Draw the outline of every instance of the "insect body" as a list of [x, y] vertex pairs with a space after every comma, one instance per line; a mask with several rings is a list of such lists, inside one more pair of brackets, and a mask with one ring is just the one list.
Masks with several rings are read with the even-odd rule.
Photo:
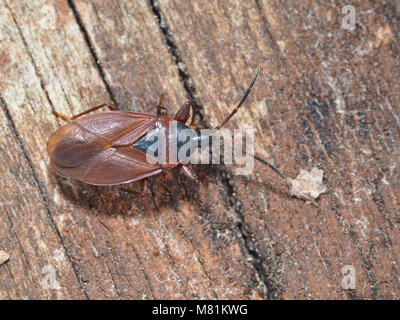
[[[182, 127], [190, 129], [182, 123], [185, 119], [177, 115], [176, 120], [163, 116], [158, 117], [154, 115], [137, 113], [126, 111], [112, 110], [78, 117], [52, 134], [47, 143], [47, 148], [51, 159], [51, 163], [58, 173], [89, 184], [98, 185], [116, 185], [140, 180], [159, 173], [163, 170], [178, 166], [188, 175], [195, 180], [195, 175], [185, 166], [178, 163], [172, 163], [167, 160], [167, 164], [152, 164], [147, 162], [146, 152], [152, 142], [151, 136], [155, 133], [169, 135], [169, 122], [178, 121]], [[181, 109], [189, 111], [191, 104], [187, 103]]]
[[[48, 140], [47, 149], [53, 166], [58, 173], [89, 184], [107, 186], [122, 184], [140, 180], [144, 181], [143, 192], [146, 188], [146, 178], [157, 174], [166, 169], [177, 167], [189, 178], [196, 180], [196, 176], [190, 168], [178, 161], [170, 161], [168, 149], [172, 144], [171, 140], [176, 139], [176, 134], [183, 130], [193, 130], [192, 141], [200, 146], [204, 137], [186, 125], [192, 108], [192, 124], [194, 113], [194, 103], [187, 101], [179, 110], [173, 119], [164, 115], [160, 116], [119, 110], [112, 106], [105, 104], [93, 108], [71, 118], [67, 118], [56, 113], [60, 117], [70, 122], [53, 133]], [[166, 149], [167, 161], [163, 163], [149, 162], [146, 153], [153, 142], [152, 136], [163, 134], [167, 137]], [[258, 67], [249, 87], [238, 105], [232, 112], [216, 129], [218, 130], [236, 113], [247, 97], [259, 73]], [[103, 107], [109, 107], [111, 111], [87, 114]], [[176, 122], [176, 132], [170, 132], [171, 122]], [[277, 170], [264, 161], [255, 156], [254, 158]], [[156, 105], [161, 108], [161, 101]], [[179, 143], [175, 144], [179, 149]]]

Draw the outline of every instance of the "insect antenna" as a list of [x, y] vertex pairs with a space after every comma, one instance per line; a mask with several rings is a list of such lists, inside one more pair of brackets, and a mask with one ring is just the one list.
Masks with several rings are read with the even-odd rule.
[[[217, 128], [216, 126], [216, 130], [218, 130], [223, 126], [236, 114], [239, 109], [243, 104], [250, 93], [253, 86], [260, 72], [260, 67], [257, 67], [252, 79], [247, 90], [245, 92], [243, 96], [240, 101], [236, 107], [224, 120]], [[286, 180], [286, 177], [275, 167], [271, 164], [265, 160], [255, 155], [248, 154], [251, 156], [256, 160], [261, 163], [267, 166], [275, 172], [278, 176], [284, 180]]]
[[278, 176], [284, 180], [286, 180], [286, 177], [275, 167], [269, 163], [265, 160], [255, 155], [250, 155], [255, 159], [261, 163], [267, 166], [275, 172]]
[[225, 119], [216, 129], [218, 130], [223, 126], [236, 114], [239, 109], [243, 104], [250, 93], [253, 86], [258, 76], [260, 71], [260, 67], [257, 67], [254, 75], [248, 88], [237, 106]]

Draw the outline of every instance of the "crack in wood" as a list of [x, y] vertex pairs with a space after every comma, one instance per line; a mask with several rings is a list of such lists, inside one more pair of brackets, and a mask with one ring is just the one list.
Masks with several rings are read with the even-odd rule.
[[[150, 5], [157, 20], [160, 29], [165, 38], [166, 43], [172, 56], [177, 68], [179, 72], [179, 76], [183, 84], [189, 99], [196, 102], [195, 94], [196, 90], [192, 84], [193, 82], [191, 76], [180, 67], [183, 65], [183, 61], [180, 55], [177, 47], [174, 42], [172, 34], [168, 28], [166, 23], [163, 18], [163, 14], [158, 5], [157, 0], [149, 0]], [[238, 231], [244, 240], [243, 245], [245, 250], [252, 259], [252, 264], [261, 282], [265, 289], [268, 298], [272, 299], [274, 296], [273, 284], [269, 283], [268, 278], [260, 260], [260, 257], [256, 249], [252, 250], [251, 247], [255, 248], [255, 247], [251, 238], [245, 235], [248, 234], [247, 227], [243, 222], [243, 214], [236, 204], [232, 203], [231, 204], [235, 213], [242, 222], [237, 224]], [[225, 174], [230, 174], [230, 171], [226, 168], [218, 168], [221, 183], [226, 186], [225, 190], [229, 198], [232, 199], [234, 192], [234, 186], [230, 183], [229, 179], [223, 178]], [[196, 112], [201, 116], [201, 121], [204, 126], [205, 124], [205, 118], [201, 111]]]
[[[195, 251], [195, 256], [202, 268], [204, 273], [212, 284], [213, 280], [209, 273], [198, 249], [193, 242], [192, 238], [188, 237], [185, 233], [184, 237], [188, 240]], [[175, 177], [179, 183], [180, 185], [182, 182], [179, 175], [175, 170], [174, 175]], [[210, 288], [213, 294], [215, 299], [219, 299], [219, 298], [214, 288]], [[189, 197], [189, 195], [186, 188], [183, 188], [184, 191], [187, 198]], [[175, 207], [173, 202], [171, 202], [174, 207]], [[174, 209], [177, 210], [177, 208]]]
[[269, 39], [272, 44], [272, 47], [273, 51], [277, 58], [281, 66], [285, 64], [286, 68], [281, 68], [287, 73], [287, 63], [285, 58], [282, 54], [276, 39], [271, 30], [270, 24], [268, 20], [263, 13], [262, 5], [261, 5], [259, 0], [254, 0], [263, 24], [264, 25], [264, 29]]
[[[19, 289], [15, 278], [12, 272], [11, 273], [11, 268], [7, 263], [6, 267], [9, 273], [15, 288], [16, 294], [19, 300], [20, 299], [21, 301], [21, 297], [18, 291], [19, 291]], [[9, 296], [9, 300], [12, 300], [11, 296], [8, 290], [8, 288], [6, 288], [7, 292], [7, 293]]]
[[164, 37], [167, 46], [172, 56], [174, 62], [178, 70], [179, 76], [183, 84], [187, 94], [188, 98], [192, 101], [196, 102], [195, 94], [196, 90], [192, 85], [193, 81], [189, 74], [184, 71], [183, 65], [183, 61], [179, 54], [178, 49], [174, 42], [172, 34], [168, 28], [164, 19], [163, 20], [163, 15], [161, 9], [159, 8], [157, 0], [149, 0], [149, 3], [154, 15], [155, 15], [160, 30]]
[[10, 230], [16, 241], [20, 249], [25, 262], [29, 269], [32, 269], [27, 256], [19, 238], [17, 234], [14, 230], [14, 225], [10, 216], [9, 212], [6, 209], [5, 211], [11, 227]]
[[[0, 102], [8, 120], [11, 125], [12, 130], [20, 146], [22, 152], [32, 173], [32, 175], [36, 183], [41, 197], [45, 207], [52, 226], [60, 240], [60, 242], [65, 252], [72, 269], [78, 281], [81, 290], [87, 299], [89, 299], [88, 294], [79, 276], [77, 271], [74, 266], [71, 255], [68, 251], [60, 232], [52, 216], [48, 201], [46, 197], [32, 162], [26, 150], [22, 139], [20, 135], [12, 118], [7, 105], [3, 97], [0, 97]], [[9, 12], [21, 38], [24, 46], [30, 58], [36, 74], [38, 76], [41, 88], [45, 94], [47, 100], [52, 107], [53, 111], [55, 110], [54, 106], [50, 98], [49, 94], [43, 84], [42, 76], [41, 75], [36, 64], [27, 42], [19, 25], [12, 11], [7, 2], [5, 2], [5, 6], [6, 6]]]
[[110, 85], [106, 79], [106, 76], [104, 70], [101, 65], [100, 61], [88, 32], [85, 27], [81, 17], [73, 0], [68, 0], [68, 4], [72, 12], [81, 32], [88, 47], [94, 62], [95, 67], [96, 67], [110, 97], [110, 99], [113, 105], [118, 106], [118, 104]]
[[[184, 236], [190, 244], [195, 252], [195, 255], [196, 259], [202, 268], [203, 272], [206, 277], [210, 282], [211, 283], [213, 282], [211, 277], [206, 267], [198, 249], [193, 242], [193, 240], [185, 234]], [[174, 201], [170, 201], [170, 205], [174, 210], [175, 212], [179, 212], [179, 208], [176, 205]], [[174, 177], [178, 182], [180, 186], [182, 183], [178, 173], [174, 170]], [[215, 288], [211, 288], [211, 292], [213, 293], [214, 297], [214, 299], [218, 299], [218, 296], [214, 289]], [[188, 197], [188, 194], [186, 188], [183, 188], [183, 189], [185, 193], [186, 197]], [[157, 208], [159, 210], [157, 206], [155, 205]], [[169, 250], [168, 246], [167, 249]]]
[[[177, 264], [174, 258], [171, 253], [171, 251], [168, 245], [167, 246], [167, 242], [165, 242], [166, 254], [167, 258], [172, 262], [171, 265], [172, 270], [173, 268], [174, 273], [178, 275], [181, 279], [183, 281], [187, 284], [187, 279], [183, 278], [175, 267]], [[153, 188], [153, 184], [151, 184], [149, 189], [150, 189], [151, 194], [154, 207], [155, 207], [159, 215], [161, 214], [161, 211], [159, 207], [156, 202], [155, 198], [155, 194]], [[163, 235], [165, 239], [166, 230], [163, 226], [162, 228], [163, 234]], [[177, 211], [175, 207], [173, 206], [175, 212]]]
[[138, 261], [141, 271], [142, 272], [145, 279], [147, 285], [152, 295], [153, 299], [157, 299], [155, 297], [154, 291], [152, 287], [151, 282], [144, 268], [144, 266], [138, 254], [135, 247], [131, 244], [130, 247], [132, 250], [135, 256]]
[[[65, 282], [63, 295], [90, 293], [90, 297], [126, 295], [146, 293], [149, 297], [194, 296], [232, 296], [264, 298], [392, 298], [398, 296], [396, 246], [398, 173], [396, 162], [399, 121], [395, 111], [398, 104], [396, 75], [400, 65], [392, 58], [398, 54], [398, 33], [396, 8], [382, 1], [354, 2], [358, 9], [356, 34], [339, 30], [341, 1], [334, 1], [326, 5], [319, 1], [309, 6], [293, 1], [284, 7], [277, 1], [232, 2], [202, 5], [149, 0], [139, 5], [130, 1], [100, 1], [95, 5], [75, 0], [48, 3], [57, 13], [56, 30], [50, 31], [41, 16], [41, 6], [8, 2], [4, 12], [9, 29], [5, 29], [5, 41], [0, 54], [0, 66], [3, 72], [1, 109], [14, 149], [6, 149], [6, 158], [11, 155], [10, 174], [3, 182], [15, 184], [17, 196], [8, 197], [4, 214], [6, 236], [15, 244], [15, 264], [6, 264], [3, 297], [50, 296], [40, 290], [37, 264], [51, 258], [50, 238], [68, 256], [59, 275], [73, 281], [73, 288]], [[254, 108], [236, 120], [250, 119], [258, 128], [257, 139], [274, 143], [267, 147], [281, 152], [280, 159], [292, 173], [300, 166], [317, 165], [325, 168], [332, 192], [320, 200], [321, 210], [309, 209], [270, 188], [261, 190], [235, 177], [230, 167], [218, 166], [197, 169], [209, 184], [199, 190], [174, 171], [175, 179], [168, 173], [150, 188], [152, 195], [145, 204], [114, 196], [115, 189], [105, 192], [99, 188], [60, 183], [58, 178], [47, 180], [41, 169], [45, 159], [45, 136], [39, 136], [55, 123], [50, 111], [59, 105], [56, 100], [64, 94], [67, 107], [85, 97], [96, 97], [100, 89], [102, 99], [117, 99], [125, 104], [132, 98], [139, 105], [150, 105], [153, 90], [166, 90], [174, 102], [183, 95], [193, 99], [214, 102], [219, 93], [227, 95], [230, 87], [242, 88], [237, 76], [249, 61], [266, 61], [268, 87], [258, 87], [255, 94], [259, 109]], [[107, 235], [102, 228], [96, 229], [87, 213], [107, 214], [116, 211], [123, 219], [134, 212], [142, 215], [132, 221], [133, 225], [146, 222], [139, 234], [127, 232], [119, 219], [112, 224], [118, 231], [119, 243], [106, 242], [102, 249], [112, 251], [99, 255], [96, 248]], [[29, 200], [25, 210], [40, 209], [41, 219], [38, 234], [39, 239], [31, 239], [29, 232], [38, 223], [21, 225], [33, 211], [19, 218], [21, 199]], [[341, 290], [341, 265], [347, 263], [357, 267], [357, 290]], [[208, 84], [203, 82], [209, 75], [208, 62], [217, 68], [223, 65], [218, 54], [222, 51], [233, 58], [233, 67], [221, 79], [216, 72]], [[369, 48], [379, 30], [389, 30], [393, 35], [392, 42]], [[221, 110], [207, 109], [197, 113], [199, 117], [221, 117]], [[50, 79], [64, 78], [65, 68], [71, 72], [59, 86], [53, 87]], [[31, 117], [44, 119], [32, 128], [25, 112], [31, 110]], [[56, 182], [62, 189], [63, 199], [51, 191]], [[150, 257], [148, 249], [161, 246], [163, 253], [157, 252]], [[35, 154], [34, 143], [40, 144], [43, 155]], [[190, 282], [194, 277], [201, 282], [205, 290]], [[27, 182], [33, 193], [24, 195], [24, 186]], [[78, 221], [63, 214], [72, 209]], [[71, 68], [71, 56], [82, 69]], [[124, 263], [134, 259], [137, 271]], [[120, 254], [127, 240], [128, 255]], [[28, 75], [35, 80], [34, 88], [26, 80]], [[86, 273], [95, 274], [97, 279], [93, 283]], [[179, 254], [191, 253], [190, 262]], [[95, 255], [87, 254], [92, 243]], [[13, 159], [23, 164], [22, 172]], [[151, 67], [154, 73], [146, 75], [146, 69]], [[77, 89], [77, 81], [86, 81]], [[215, 189], [212, 199], [206, 195]], [[45, 248], [36, 247], [44, 240]], [[332, 41], [324, 41], [329, 33]], [[163, 287], [165, 278], [171, 282]]]
[[[21, 137], [16, 128], [14, 121], [11, 116], [7, 105], [3, 97], [0, 97], [0, 103], [6, 116], [6, 117], [10, 124], [13, 132], [23, 155], [26, 161], [31, 172], [38, 189], [39, 193], [41, 197], [52, 227], [60, 241], [61, 245], [65, 252], [70, 265], [78, 281], [81, 290], [88, 300], [89, 298], [87, 292], [81, 281], [77, 271], [75, 268], [70, 255], [64, 242], [60, 232], [57, 227], [50, 210], [48, 202], [32, 162], [24, 146], [23, 141]], [[22, 251], [26, 259], [27, 259], [23, 251]]]
[[240, 202], [234, 197], [235, 191], [234, 185], [230, 181], [231, 172], [225, 168], [217, 168], [219, 173], [221, 182], [223, 184], [225, 191], [228, 196], [228, 201], [233, 210], [236, 215], [238, 220], [237, 225], [238, 231], [243, 240], [243, 246], [245, 250], [251, 258], [251, 262], [261, 282], [264, 287], [266, 294], [266, 298], [271, 299], [276, 298], [276, 291], [273, 284], [268, 280], [268, 276], [267, 272], [263, 267], [260, 256], [256, 249], [256, 244], [251, 237], [251, 233], [248, 229], [248, 227], [244, 221], [244, 214], [239, 206], [241, 206]]

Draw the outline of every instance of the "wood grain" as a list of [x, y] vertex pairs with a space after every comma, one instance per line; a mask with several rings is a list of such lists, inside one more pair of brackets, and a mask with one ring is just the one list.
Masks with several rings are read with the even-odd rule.
[[[20, 1], [0, 0], [0, 106], [1, 118], [0, 249], [10, 254], [9, 261], [0, 266], [0, 299], [206, 299], [311, 299], [398, 299], [399, 295], [399, 145], [400, 138], [399, 25], [400, 8], [397, 2], [377, 1], [356, 1], [357, 23], [354, 32], [341, 28], [343, 0], [330, 2], [258, 0], [252, 1], [88, 1], [84, 0]], [[234, 176], [232, 166], [215, 165], [195, 167], [201, 182], [198, 186], [173, 169], [150, 180], [151, 195], [134, 197], [129, 191], [139, 188], [136, 184], [120, 187], [93, 187], [60, 177], [49, 169], [46, 142], [49, 135], [63, 123], [52, 115], [52, 109], [71, 116], [103, 102], [113, 103], [122, 109], [153, 113], [158, 96], [165, 93], [165, 103], [171, 116], [188, 98], [196, 101], [199, 126], [216, 126], [240, 98], [254, 70], [259, 64], [263, 70], [246, 105], [227, 126], [231, 128], [255, 127], [256, 151], [293, 179], [303, 169], [318, 167], [324, 170], [328, 193], [321, 196], [316, 207], [289, 196], [282, 182], [269, 170], [257, 165], [252, 176]], [[343, 290], [342, 267], [350, 264], [356, 269], [356, 290]], [[53, 271], [55, 282], [49, 281]]]
[[[15, 135], [19, 135], [38, 181], [45, 203], [53, 220], [81, 286], [83, 295], [89, 298], [258, 298], [263, 296], [264, 287], [258, 280], [240, 235], [233, 221], [235, 217], [220, 193], [221, 184], [210, 187], [205, 184], [197, 197], [196, 185], [186, 182], [172, 171], [152, 185], [152, 195], [144, 198], [133, 197], [121, 188], [96, 188], [77, 183], [57, 176], [46, 168], [48, 160], [45, 147], [48, 134], [60, 125], [51, 112], [53, 108], [61, 113], [72, 114], [85, 110], [88, 106], [111, 100], [101, 67], [105, 75], [112, 74], [115, 79], [119, 79], [119, 70], [108, 70], [106, 61], [99, 66], [90, 55], [91, 51], [72, 11], [58, 2], [52, 4], [56, 10], [56, 28], [43, 30], [23, 13], [28, 11], [34, 16], [40, 16], [41, 8], [47, 4], [9, 3], [4, 8], [13, 17], [16, 33], [20, 38], [19, 46], [24, 47], [25, 57], [19, 57], [17, 61], [26, 61], [31, 72], [28, 79], [34, 78], [34, 88], [26, 93], [24, 86], [16, 95], [14, 86], [5, 88], [4, 101], [11, 118], [15, 125]], [[149, 74], [149, 80], [144, 79], [144, 72], [129, 74], [131, 88], [142, 86], [153, 87], [161, 78], [169, 79], [167, 85], [172, 85], [167, 91], [181, 90], [181, 97], [185, 94], [170, 59], [163, 58], [169, 53], [162, 43], [150, 6], [131, 8], [132, 13], [140, 10], [150, 18], [149, 29], [155, 29], [154, 35], [143, 33], [132, 33], [137, 36], [150, 37], [133, 41], [158, 44], [161, 54], [148, 65], [159, 66], [158, 74]], [[158, 95], [162, 90], [155, 88], [152, 95], [140, 96], [149, 100], [148, 111], [153, 108]], [[117, 91], [113, 96], [121, 107], [129, 108], [128, 96], [125, 101]], [[9, 81], [13, 83], [19, 80], [18, 74], [24, 72], [16, 69], [14, 74], [10, 71]], [[29, 117], [21, 112], [20, 106], [25, 104], [32, 107]], [[165, 59], [168, 72], [161, 77], [162, 64]], [[210, 198], [208, 192], [213, 190], [214, 199], [209, 203]], [[146, 107], [139, 104], [135, 110], [142, 111]], [[139, 50], [134, 46], [125, 50], [133, 52]], [[109, 88], [112, 92], [114, 85], [111, 81]], [[150, 55], [143, 50], [141, 56]], [[124, 91], [130, 93], [128, 85]], [[27, 294], [31, 299], [36, 295]], [[87, 8], [83, 8], [82, 18]], [[158, 41], [152, 39], [158, 35]], [[116, 15], [113, 20], [119, 21]], [[94, 49], [96, 43], [93, 36]]]
[[[361, 2], [355, 4], [358, 14], [357, 30], [350, 32], [341, 28], [341, 8], [347, 3], [339, 2], [323, 4], [312, 1], [288, 1], [284, 7], [279, 1], [179, 3], [172, 1], [162, 1], [159, 6], [188, 73], [193, 75], [193, 83], [204, 104], [211, 107], [203, 109], [212, 126], [221, 118], [220, 110], [227, 112], [226, 101], [238, 101], [244, 80], [249, 77], [249, 70], [260, 64], [263, 71], [256, 86], [252, 101], [246, 111], [241, 111], [233, 122], [239, 127], [252, 123], [257, 129], [256, 150], [277, 165], [286, 174], [293, 177], [303, 168], [318, 167], [324, 169], [330, 193], [321, 197], [318, 209], [287, 197], [271, 172], [259, 168], [259, 178], [252, 177], [246, 180], [235, 176], [231, 183], [240, 212], [248, 226], [262, 264], [262, 272], [273, 296], [287, 298], [395, 298], [399, 296], [398, 275], [398, 225], [395, 221], [399, 210], [398, 177], [399, 149], [395, 141], [399, 139], [398, 104], [398, 48], [396, 6]], [[357, 291], [341, 291], [342, 270], [343, 265], [353, 265], [357, 273]]]

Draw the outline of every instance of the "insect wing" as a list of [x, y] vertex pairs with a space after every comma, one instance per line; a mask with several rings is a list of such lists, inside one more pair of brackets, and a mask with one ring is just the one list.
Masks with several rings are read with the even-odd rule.
[[83, 164], [93, 157], [114, 145], [133, 143], [154, 128], [158, 122], [154, 116], [148, 115], [117, 111], [119, 112], [105, 112], [86, 116], [72, 122], [62, 127], [52, 134], [48, 141], [47, 146], [48, 152], [53, 162], [56, 166], [63, 167], [74, 168]]
[[132, 143], [156, 127], [157, 121], [156, 117], [153, 115], [123, 111], [111, 111], [107, 112], [104, 112], [92, 114], [88, 116], [77, 119], [74, 122], [79, 124], [81, 127], [94, 134], [106, 140], [111, 145], [118, 145]]
[[147, 163], [146, 154], [138, 149], [131, 147], [111, 147], [116, 145], [132, 144], [157, 126], [157, 118], [151, 115], [122, 111], [113, 111], [88, 115], [78, 119], [57, 130], [50, 138], [48, 142], [48, 151], [51, 156], [53, 167], [61, 174], [89, 184], [100, 185], [114, 185], [136, 181], [161, 172], [160, 166]]
[[90, 159], [79, 167], [71, 168], [56, 167], [56, 170], [61, 174], [89, 184], [102, 186], [110, 185], [114, 185], [132, 182], [160, 173], [162, 170], [160, 166], [156, 164], [150, 164], [147, 162], [145, 153], [132, 147], [124, 147], [120, 148], [110, 148], [98, 154]]

